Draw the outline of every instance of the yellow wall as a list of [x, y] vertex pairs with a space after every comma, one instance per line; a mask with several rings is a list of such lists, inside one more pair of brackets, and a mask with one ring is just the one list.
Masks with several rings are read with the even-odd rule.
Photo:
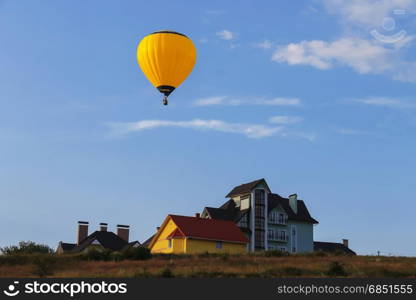
[[[162, 231], [157, 240], [150, 249], [152, 253], [183, 253], [183, 245], [182, 248], [180, 244], [184, 245], [183, 244], [183, 239], [174, 239], [172, 242], [172, 248], [168, 248], [168, 240], [165, 238], [168, 236], [177, 228], [176, 224], [171, 220], [170, 219], [164, 228], [162, 228]], [[177, 241], [182, 240], [181, 244]]]
[[242, 253], [246, 252], [246, 244], [231, 243], [227, 242], [222, 242], [222, 249], [216, 249], [216, 241], [202, 240], [190, 239], [186, 238], [186, 253], [189, 254], [202, 253], [206, 252], [213, 253], [228, 253], [232, 254], [237, 253]]

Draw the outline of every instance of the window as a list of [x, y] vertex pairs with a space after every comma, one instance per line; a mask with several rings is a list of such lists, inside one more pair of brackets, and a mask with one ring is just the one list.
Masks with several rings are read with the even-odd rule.
[[282, 230], [279, 232], [279, 238], [277, 239], [284, 241], [288, 240], [287, 239], [286, 231]]
[[276, 224], [277, 222], [277, 212], [273, 211], [272, 211], [269, 216], [270, 220], [269, 218], [269, 223], [271, 223]]
[[239, 227], [247, 228], [248, 226], [247, 214], [246, 214], [244, 215], [243, 215], [238, 223]]
[[271, 245], [268, 245], [268, 250], [275, 250], [275, 246]]
[[269, 228], [268, 231], [268, 239], [271, 240], [284, 241], [284, 242], [288, 240], [288, 236], [286, 230], [278, 230], [273, 228]]
[[256, 191], [255, 189], [255, 205], [265, 205], [265, 192], [266, 191], [257, 189]]
[[216, 248], [218, 249], [222, 249], [222, 242], [221, 241], [217, 241], [216, 244]]
[[269, 223], [276, 224], [286, 224], [287, 218], [286, 214], [275, 211], [272, 211], [269, 216]]
[[285, 214], [281, 213], [279, 213], [278, 218], [278, 223], [280, 224], [284, 224], [286, 223], [286, 219]]
[[296, 253], [296, 247], [292, 247], [292, 252], [295, 253]]
[[264, 214], [265, 208], [261, 206], [256, 206], [255, 209], [255, 213], [256, 217], [262, 217], [266, 216]]
[[287, 248], [285, 247], [279, 247], [279, 250], [283, 252], [287, 252]]
[[256, 218], [255, 221], [255, 226], [256, 228], [260, 228], [263, 229], [265, 225], [264, 224], [264, 219], [262, 219]]
[[172, 239], [169, 239], [168, 242], [168, 248], [172, 248]]
[[262, 231], [255, 231], [255, 246], [258, 247], [264, 247], [264, 232]]

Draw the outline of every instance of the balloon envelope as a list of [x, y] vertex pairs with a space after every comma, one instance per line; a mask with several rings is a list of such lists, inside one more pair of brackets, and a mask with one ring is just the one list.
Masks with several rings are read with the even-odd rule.
[[167, 96], [185, 80], [191, 72], [196, 62], [196, 49], [192, 41], [188, 37], [183, 34], [171, 31], [158, 31], [144, 37], [139, 44], [137, 50], [137, 59], [140, 67], [147, 78], [160, 92]]

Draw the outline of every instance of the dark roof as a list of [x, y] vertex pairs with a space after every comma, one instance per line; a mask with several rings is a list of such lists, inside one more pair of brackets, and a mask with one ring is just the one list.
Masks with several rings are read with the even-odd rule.
[[89, 246], [96, 240], [98, 241], [103, 248], [115, 251], [122, 250], [129, 243], [121, 238], [116, 234], [112, 232], [106, 231], [96, 231], [82, 240], [79, 245], [75, 247], [72, 251], [74, 252], [78, 252], [82, 251]]
[[[306, 222], [314, 224], [318, 224], [318, 221], [313, 218], [310, 214], [303, 200], [297, 200], [298, 209], [296, 214], [289, 205], [289, 198], [284, 198], [277, 194], [270, 193], [268, 196], [268, 210], [269, 212], [280, 205], [288, 216], [289, 220], [297, 221]], [[235, 202], [232, 200], [228, 200], [219, 208], [205, 207], [206, 212], [208, 213], [209, 217], [213, 219], [235, 221], [233, 222], [238, 222], [241, 218], [249, 209], [241, 210], [235, 206]]]
[[314, 251], [333, 252], [343, 252], [347, 254], [356, 255], [356, 253], [349, 248], [345, 246], [345, 245], [341, 243], [325, 242], [314, 242]]
[[219, 208], [207, 207], [205, 208], [209, 215], [212, 219], [225, 220], [233, 220], [234, 218], [234, 214], [235, 214], [233, 210], [228, 210]]
[[228, 198], [236, 196], [243, 194], [246, 194], [252, 191], [258, 184], [263, 183], [267, 186], [267, 184], [264, 178], [257, 180], [247, 183], [234, 187], [226, 196], [226, 198]]
[[221, 206], [218, 208], [209, 207], [205, 207], [205, 209], [208, 214], [212, 219], [225, 220], [231, 221], [238, 222], [241, 218], [248, 210], [249, 209], [241, 210], [235, 206], [236, 205], [234, 201], [230, 199]]
[[60, 242], [60, 245], [62, 249], [65, 253], [65, 251], [70, 251], [77, 246], [75, 245], [77, 244], [72, 243], [68, 243]]
[[315, 224], [318, 224], [319, 222], [313, 218], [311, 216], [303, 200], [297, 200], [297, 214], [293, 211], [289, 204], [289, 199], [281, 197], [280, 195], [272, 193], [268, 195], [268, 210], [270, 211], [280, 205], [284, 210], [288, 216], [289, 221], [290, 220], [307, 222]]
[[198, 239], [203, 239], [220, 241], [240, 243], [248, 243], [248, 240], [240, 229], [236, 225], [234, 222], [221, 220], [201, 218], [199, 217], [193, 217], [173, 215], [168, 215], [173, 221], [177, 225], [178, 229], [174, 236], [179, 235], [183, 237]]

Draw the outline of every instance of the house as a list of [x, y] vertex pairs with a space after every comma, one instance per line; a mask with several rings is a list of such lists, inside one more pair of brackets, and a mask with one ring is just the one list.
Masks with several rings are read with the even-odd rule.
[[203, 253], [207, 252], [212, 253], [241, 253], [246, 252], [246, 248], [249, 241], [233, 221], [201, 218], [197, 213], [195, 217], [172, 215], [168, 215], [148, 245], [152, 253], [163, 253], [188, 254]]
[[349, 248], [349, 243], [348, 239], [343, 239], [342, 243], [324, 242], [314, 242], [314, 251], [330, 252], [334, 253], [334, 252], [352, 255], [357, 255], [354, 251]]
[[278, 194], [272, 193], [265, 179], [260, 179], [255, 181], [243, 184], [233, 188], [225, 197], [230, 199], [218, 208], [209, 207], [205, 207], [202, 212], [201, 217], [209, 219], [231, 221], [237, 225], [250, 241], [248, 247], [248, 251], [265, 250], [279, 250], [293, 253], [310, 252], [314, 250], [313, 237], [313, 226], [319, 223], [310, 214], [304, 202], [298, 199], [296, 194], [291, 195], [287, 198], [282, 197]]
[[100, 223], [100, 229], [89, 235], [88, 232], [89, 222], [80, 221], [78, 222], [77, 239], [77, 243], [69, 243], [59, 242], [56, 252], [60, 254], [65, 253], [73, 253], [85, 251], [93, 246], [97, 249], [104, 249], [112, 251], [118, 251], [126, 249], [130, 247], [136, 247], [140, 246], [139, 241], [129, 242], [129, 225], [117, 225], [117, 234], [114, 233], [107, 230], [108, 224], [106, 223]]

